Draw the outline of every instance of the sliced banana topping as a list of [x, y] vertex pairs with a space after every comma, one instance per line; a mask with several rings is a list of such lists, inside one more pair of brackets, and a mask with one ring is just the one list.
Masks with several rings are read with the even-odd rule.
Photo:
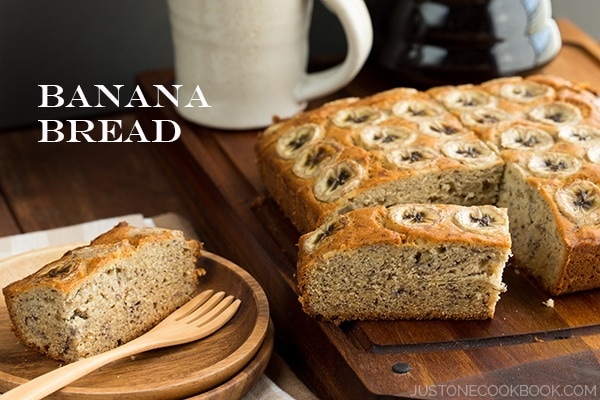
[[547, 132], [541, 129], [524, 125], [515, 125], [501, 133], [500, 142], [501, 147], [505, 149], [522, 150], [546, 150], [554, 145], [554, 138]]
[[427, 135], [436, 137], [441, 138], [447, 138], [455, 136], [466, 132], [465, 128], [461, 125], [457, 123], [440, 120], [433, 121], [429, 121], [423, 122], [419, 124], [419, 132], [423, 133]]
[[319, 170], [320, 169], [334, 161], [343, 149], [342, 145], [332, 140], [327, 140], [325, 141], [317, 142], [306, 148], [299, 154], [292, 168], [293, 173], [301, 178], [310, 178], [316, 175]]
[[399, 168], [406, 169], [410, 169], [421, 168], [436, 161], [440, 157], [439, 153], [430, 148], [417, 146], [418, 147], [410, 147], [395, 149], [387, 154], [387, 160], [392, 164]]
[[360, 164], [352, 160], [348, 160], [333, 165], [324, 169], [317, 178], [314, 185], [314, 194], [317, 199], [324, 202], [333, 202], [360, 185], [361, 180], [365, 174], [364, 169]]
[[361, 106], [359, 107], [355, 107], [343, 109], [335, 113], [332, 118], [333, 124], [341, 128], [354, 128], [361, 127], [379, 122], [385, 118], [385, 114], [382, 110], [369, 106]]
[[582, 119], [581, 111], [574, 105], [564, 102], [552, 102], [554, 103], [543, 104], [536, 107], [529, 113], [530, 118], [537, 121], [554, 125], [560, 125], [575, 124], [581, 121]]
[[558, 190], [555, 195], [556, 204], [563, 215], [576, 224], [581, 226], [586, 225], [596, 225], [600, 224], [600, 188], [592, 182], [584, 180], [577, 180]]
[[576, 125], [572, 126], [565, 126], [560, 129], [558, 134], [559, 138], [565, 141], [577, 144], [581, 146], [588, 146], [598, 144], [600, 141], [600, 129], [593, 126], [587, 125]]
[[301, 151], [307, 146], [318, 139], [322, 135], [322, 131], [321, 127], [315, 124], [309, 123], [291, 129], [283, 134], [278, 140], [276, 146], [277, 155], [285, 159], [291, 159], [296, 158]]
[[598, 164], [600, 165], [600, 144], [594, 146], [592, 146], [588, 149], [587, 154], [586, 154], [589, 161], [593, 163]]
[[475, 206], [462, 208], [454, 215], [453, 222], [461, 229], [475, 233], [481, 233], [490, 235], [507, 232], [507, 219], [505, 214], [495, 207], [485, 205], [487, 206]]
[[573, 174], [580, 170], [582, 163], [580, 159], [574, 156], [568, 154], [551, 152], [540, 154], [536, 154], [532, 155], [527, 164], [529, 171], [534, 175], [542, 178], [559, 179]]
[[463, 110], [486, 106], [493, 106], [496, 102], [494, 97], [489, 93], [483, 90], [471, 89], [454, 89], [445, 94], [442, 98], [442, 103], [448, 108], [458, 110]]
[[343, 229], [347, 226], [348, 220], [346, 216], [340, 215], [342, 216], [336, 216], [330, 219], [323, 224], [311, 233], [309, 237], [305, 240], [304, 245], [307, 252], [311, 252], [318, 248], [326, 239], [334, 234], [334, 233]]
[[389, 215], [392, 221], [400, 225], [411, 227], [420, 226], [425, 227], [429, 227], [434, 225], [440, 223], [443, 217], [440, 211], [433, 206], [418, 204], [409, 204], [405, 205], [397, 205], [389, 208]]
[[406, 127], [396, 126], [370, 126], [361, 130], [358, 135], [359, 142], [361, 146], [368, 150], [375, 149], [383, 150], [397, 147], [412, 142], [416, 136], [416, 132]]
[[469, 112], [462, 113], [460, 117], [461, 121], [466, 125], [470, 127], [485, 127], [494, 125], [498, 123], [512, 119], [512, 116], [506, 112], [500, 109], [487, 107], [482, 107]]
[[419, 121], [425, 119], [435, 118], [441, 116], [445, 111], [441, 105], [433, 101], [419, 100], [401, 100], [393, 105], [392, 110], [393, 114], [397, 116], [408, 120]]
[[524, 103], [532, 102], [541, 98], [553, 96], [555, 91], [551, 86], [545, 85], [537, 82], [527, 81], [523, 81], [521, 82], [512, 82], [502, 85], [499, 92], [500, 96], [513, 101]]
[[459, 140], [454, 140], [446, 143], [442, 146], [442, 153], [448, 157], [467, 164], [473, 164], [484, 165], [490, 162], [497, 160], [498, 156], [484, 143], [479, 140], [469, 140], [465, 141]]

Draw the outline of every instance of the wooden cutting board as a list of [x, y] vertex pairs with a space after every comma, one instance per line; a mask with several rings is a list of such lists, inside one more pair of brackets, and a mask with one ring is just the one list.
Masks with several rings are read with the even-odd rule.
[[[98, 399], [126, 398], [131, 399], [177, 399], [198, 395], [200, 399], [238, 398], [256, 381], [269, 360], [273, 342], [267, 334], [272, 335], [267, 298], [259, 284], [243, 269], [218, 255], [205, 251], [198, 262], [207, 272], [201, 282], [202, 287], [230, 293], [242, 301], [239, 311], [223, 328], [205, 339], [187, 344], [151, 351], [111, 363], [81, 378], [53, 395], [56, 399], [76, 399], [84, 397]], [[5, 305], [1, 300], [0, 305], [0, 393], [37, 376], [59, 367], [60, 363], [49, 359], [23, 346], [14, 335]], [[0, 287], [28, 275], [47, 263], [58, 258], [75, 245], [60, 245], [25, 253], [0, 261]]]
[[[544, 385], [559, 391], [567, 385], [581, 385], [581, 390], [600, 391], [595, 385], [600, 381], [600, 290], [554, 298], [554, 307], [545, 306], [548, 296], [509, 267], [504, 277], [509, 289], [499, 302], [495, 318], [488, 321], [422, 321], [354, 322], [336, 326], [309, 318], [300, 309], [294, 277], [298, 234], [265, 192], [254, 162], [256, 131], [230, 132], [204, 128], [182, 120], [171, 107], [139, 110], [142, 123], [149, 124], [152, 119], [173, 119], [182, 127], [182, 136], [177, 142], [161, 147], [160, 158], [174, 185], [187, 200], [206, 245], [238, 263], [255, 276], [267, 292], [276, 329], [278, 349], [301, 377], [324, 399], [362, 399], [392, 397], [429, 397], [435, 394], [440, 398], [442, 388], [456, 391], [476, 387], [494, 398], [494, 388], [517, 389], [533, 391]], [[563, 48], [558, 58], [541, 71], [600, 87], [600, 46], [568, 21], [559, 21], [563, 39]], [[366, 67], [356, 80], [341, 92], [313, 103], [312, 107], [342, 96], [365, 96], [391, 87]], [[139, 81], [149, 98], [153, 98], [153, 84], [170, 84], [173, 78], [171, 70], [141, 74]]]

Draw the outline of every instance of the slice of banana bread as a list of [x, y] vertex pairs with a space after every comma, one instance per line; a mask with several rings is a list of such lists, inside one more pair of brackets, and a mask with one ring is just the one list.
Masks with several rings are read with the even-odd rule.
[[198, 277], [205, 272], [195, 266], [202, 247], [200, 242], [185, 239], [182, 232], [157, 228], [138, 228], [122, 223], [95, 239], [87, 246], [76, 248], [68, 252], [61, 258], [48, 264], [33, 274], [9, 285], [3, 289], [7, 308], [16, 335], [23, 343], [53, 359], [70, 362], [114, 348], [144, 333], [182, 304], [189, 300], [197, 289]]
[[310, 315], [337, 323], [349, 320], [405, 319], [484, 319], [493, 317], [499, 296], [505, 289], [502, 279], [503, 270], [512, 250], [506, 210], [490, 206], [473, 206], [406, 204], [388, 208], [380, 207], [365, 208], [334, 217], [314, 231], [300, 237], [297, 276], [301, 302], [305, 311]]

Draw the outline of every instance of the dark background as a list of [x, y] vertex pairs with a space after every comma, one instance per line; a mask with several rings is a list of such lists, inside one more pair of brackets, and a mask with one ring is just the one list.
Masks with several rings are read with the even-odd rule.
[[[37, 119], [81, 118], [97, 113], [114, 112], [110, 109], [62, 108], [38, 108], [42, 98], [39, 84], [57, 84], [63, 86], [67, 94], [72, 94], [76, 86], [89, 87], [95, 84], [123, 84], [131, 88], [135, 83], [135, 75], [141, 71], [172, 67], [172, 50], [166, 0], [52, 0], [0, 0], [0, 129], [38, 125]], [[336, 18], [316, 0], [310, 37], [312, 56], [344, 54], [346, 45], [343, 32]], [[596, 38], [600, 37], [597, 19], [600, 14], [600, 0], [553, 0], [554, 15], [568, 17]]]

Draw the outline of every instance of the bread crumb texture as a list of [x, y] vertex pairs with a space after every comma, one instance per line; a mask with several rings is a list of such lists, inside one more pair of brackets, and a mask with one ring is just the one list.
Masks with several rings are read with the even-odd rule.
[[510, 255], [510, 240], [506, 210], [489, 206], [479, 207], [466, 207], [451, 205], [403, 205], [389, 208], [379, 207], [360, 209], [336, 217], [315, 231], [302, 236], [299, 243], [299, 259], [298, 282], [301, 295], [300, 300], [308, 314], [338, 323], [347, 320], [397, 319], [483, 319], [492, 317], [500, 295], [505, 289], [502, 278], [504, 266]]

